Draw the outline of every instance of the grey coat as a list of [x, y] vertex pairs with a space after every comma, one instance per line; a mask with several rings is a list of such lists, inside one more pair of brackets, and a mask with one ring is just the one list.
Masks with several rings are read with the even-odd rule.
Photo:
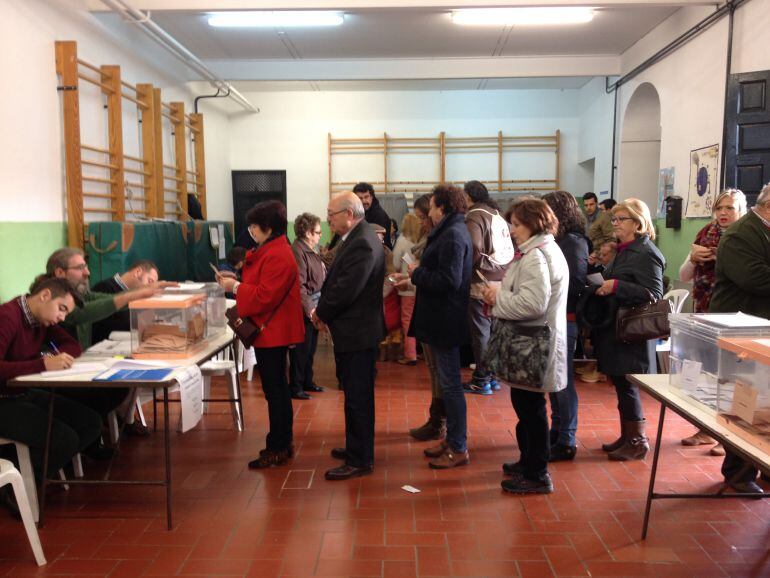
[[541, 326], [548, 324], [551, 329], [550, 355], [542, 389], [519, 385], [509, 384], [513, 387], [535, 392], [555, 392], [564, 389], [567, 383], [567, 326], [566, 311], [569, 280], [569, 268], [562, 252], [550, 234], [532, 236], [518, 247], [522, 254], [521, 258], [515, 258], [508, 267], [491, 313], [498, 318], [520, 321], [522, 325]]
[[[603, 273], [605, 280], [614, 279], [618, 281], [614, 295], [620, 307], [639, 305], [650, 300], [648, 292], [657, 300], [663, 297], [663, 272], [665, 268], [665, 258], [647, 235], [641, 235], [628, 246], [620, 251]], [[600, 371], [608, 375], [625, 375], [631, 373], [656, 373], [655, 340], [627, 343], [619, 341], [615, 335], [615, 324], [611, 323], [609, 327], [592, 336]]]

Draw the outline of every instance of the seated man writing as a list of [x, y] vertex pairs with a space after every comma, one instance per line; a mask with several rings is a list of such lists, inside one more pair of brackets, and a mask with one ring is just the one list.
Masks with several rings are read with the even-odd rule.
[[[22, 295], [0, 306], [0, 437], [20, 442], [29, 446], [36, 477], [41, 479], [44, 447], [47, 428], [49, 394], [43, 390], [7, 387], [6, 382], [17, 377], [49, 370], [68, 369], [81, 351], [80, 344], [58, 325], [80, 302], [80, 298], [70, 284], [62, 279], [41, 278], [34, 283], [28, 295]], [[80, 403], [57, 395], [49, 452], [48, 475], [53, 476], [77, 453], [83, 451], [97, 440], [101, 432], [101, 419], [97, 413]]]

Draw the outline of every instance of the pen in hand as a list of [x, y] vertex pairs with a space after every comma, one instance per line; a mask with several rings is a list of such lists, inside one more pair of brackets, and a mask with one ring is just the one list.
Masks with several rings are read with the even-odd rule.
[[48, 343], [51, 349], [56, 355], [60, 355], [61, 353], [53, 341], [49, 341], [49, 343]]

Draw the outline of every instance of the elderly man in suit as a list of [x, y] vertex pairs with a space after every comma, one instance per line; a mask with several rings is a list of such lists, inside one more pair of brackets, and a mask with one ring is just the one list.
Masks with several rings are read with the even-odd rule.
[[385, 263], [382, 243], [364, 219], [364, 206], [355, 194], [351, 192], [334, 197], [328, 205], [327, 217], [330, 229], [341, 238], [334, 261], [323, 286], [319, 303], [312, 315], [313, 322], [318, 326], [328, 326], [334, 343], [335, 357], [344, 388], [345, 404], [346, 446], [332, 450], [332, 457], [345, 461], [343, 465], [326, 471], [325, 477], [329, 480], [342, 480], [369, 474], [373, 471], [374, 451], [374, 386], [378, 346], [385, 334], [383, 307], [382, 284], [385, 272]]

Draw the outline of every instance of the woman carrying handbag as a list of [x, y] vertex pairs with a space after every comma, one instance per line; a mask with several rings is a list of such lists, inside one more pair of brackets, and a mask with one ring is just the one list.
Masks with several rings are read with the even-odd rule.
[[516, 436], [520, 454], [519, 462], [503, 464], [503, 472], [512, 477], [501, 482], [504, 491], [520, 494], [547, 494], [553, 492], [553, 485], [548, 470], [550, 451], [548, 419], [546, 409], [546, 394], [563, 390], [567, 384], [567, 319], [566, 314], [569, 273], [568, 265], [554, 238], [559, 223], [549, 205], [539, 199], [528, 198], [514, 203], [506, 213], [506, 219], [511, 225], [511, 234], [517, 249], [500, 287], [489, 286], [483, 290], [484, 301], [490, 307], [494, 320], [486, 357], [487, 367], [509, 386], [512, 404], [517, 415]]

